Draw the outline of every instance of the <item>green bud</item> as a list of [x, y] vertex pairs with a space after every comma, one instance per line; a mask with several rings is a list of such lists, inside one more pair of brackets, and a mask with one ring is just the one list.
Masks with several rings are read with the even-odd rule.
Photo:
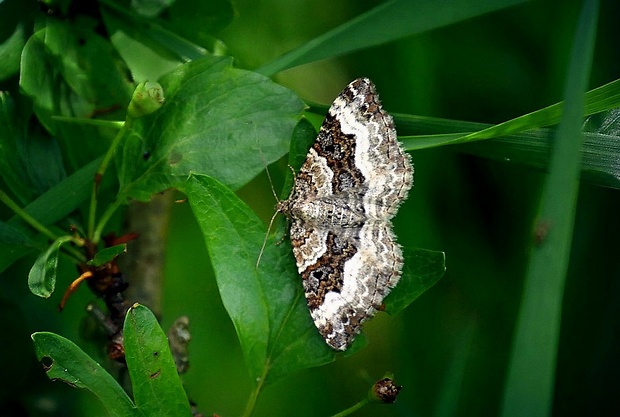
[[147, 81], [138, 84], [132, 96], [132, 99], [128, 108], [128, 116], [132, 118], [138, 118], [154, 112], [160, 108], [164, 101], [164, 96], [163, 89], [159, 83]]

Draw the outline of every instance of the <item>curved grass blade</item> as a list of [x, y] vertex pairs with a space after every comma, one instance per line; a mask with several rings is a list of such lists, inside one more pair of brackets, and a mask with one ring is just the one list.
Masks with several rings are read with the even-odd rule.
[[390, 0], [326, 33], [283, 55], [256, 70], [267, 77], [292, 67], [333, 57], [396, 40], [408, 36], [432, 30], [480, 15], [525, 2], [524, 0], [481, 1], [463, 0]]

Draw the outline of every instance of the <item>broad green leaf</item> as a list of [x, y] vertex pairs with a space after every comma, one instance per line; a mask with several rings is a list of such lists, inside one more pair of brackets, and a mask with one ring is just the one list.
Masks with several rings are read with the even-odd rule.
[[126, 360], [132, 384], [135, 404], [144, 416], [191, 417], [189, 402], [183, 387], [170, 351], [167, 338], [152, 312], [147, 308], [136, 303], [127, 311], [123, 331]]
[[435, 284], [445, 274], [445, 254], [442, 252], [420, 249], [415, 249], [403, 248], [404, 262], [403, 274], [398, 284], [385, 299], [385, 311], [393, 315], [397, 314], [403, 310], [423, 293]]
[[126, 244], [121, 244], [106, 248], [105, 248], [97, 252], [92, 260], [87, 263], [92, 266], [97, 267], [102, 265], [113, 260], [118, 256], [126, 252], [127, 246]]
[[[292, 133], [304, 105], [294, 93], [257, 74], [233, 68], [231, 58], [207, 57], [187, 64], [160, 80], [166, 99], [161, 109], [151, 115], [136, 120], [132, 129], [118, 150], [116, 158], [121, 186], [120, 199], [134, 198], [147, 201], [152, 194], [180, 184], [192, 173], [209, 175], [235, 189], [245, 184], [272, 162], [283, 156], [287, 151]], [[145, 151], [151, 156], [145, 159]]]
[[[259, 388], [297, 370], [326, 364], [334, 360], [337, 353], [326, 345], [313, 323], [307, 307], [300, 279], [295, 266], [289, 244], [277, 244], [277, 238], [268, 239], [258, 269], [256, 264], [266, 232], [264, 225], [251, 209], [228, 189], [213, 179], [205, 176], [191, 175], [184, 190], [189, 198], [190, 204], [204, 235], [223, 303], [236, 329], [252, 379], [256, 381]], [[420, 251], [406, 254], [407, 259], [422, 258], [417, 264], [409, 265], [411, 272], [418, 275], [403, 278], [404, 286], [395, 288], [390, 308], [393, 313], [402, 309], [443, 274], [443, 253]], [[364, 340], [361, 334], [346, 354], [352, 353], [363, 346]]]
[[72, 236], [62, 236], [51, 244], [47, 251], [43, 253], [38, 257], [30, 271], [28, 277], [28, 285], [31, 292], [37, 296], [47, 298], [51, 296], [55, 288], [56, 278], [56, 273], [58, 262], [58, 258], [60, 247], [64, 244], [72, 240]]
[[342, 55], [347, 53], [393, 41], [408, 36], [425, 32], [507, 7], [525, 2], [525, 0], [503, 0], [499, 1], [485, 0], [390, 0], [287, 53], [258, 69], [259, 73], [270, 76], [278, 72], [300, 65]]
[[565, 89], [565, 103], [561, 121], [557, 131], [549, 168], [549, 173], [544, 185], [537, 219], [538, 227], [549, 227], [546, 237], [532, 248], [525, 278], [522, 300], [517, 319], [501, 411], [503, 416], [548, 416], [552, 414], [553, 408], [557, 358], [560, 335], [564, 286], [569, 264], [574, 222], [579, 185], [581, 149], [583, 142], [581, 130], [585, 104], [585, 97], [592, 64], [599, 5], [598, 0], [585, 0], [582, 5], [569, 65]]
[[235, 327], [253, 381], [262, 386], [296, 370], [321, 365], [334, 360], [336, 353], [327, 346], [313, 324], [307, 308], [301, 284], [288, 245], [277, 245], [273, 238], [268, 241], [257, 269], [256, 264], [264, 238], [267, 232], [264, 224], [247, 205], [240, 200], [232, 191], [213, 179], [205, 176], [191, 175], [184, 190], [188, 196], [192, 208], [204, 235], [223, 303]]
[[[124, 113], [133, 89], [119, 60], [115, 55], [110, 44], [96, 33], [94, 22], [80, 17], [76, 21], [47, 18], [42, 28], [33, 34], [27, 42], [22, 54], [20, 86], [24, 94], [32, 99], [34, 111], [39, 120], [64, 148], [68, 159], [66, 163], [73, 169], [77, 169], [105, 152], [114, 132], [85, 124], [59, 122], [52, 117], [60, 116], [86, 118], [95, 117], [124, 118]], [[74, 146], [77, 142], [83, 146]]]
[[45, 43], [46, 51], [53, 57], [60, 60], [59, 68], [63, 79], [75, 95], [83, 100], [83, 106], [90, 106], [90, 113], [98, 107], [122, 106], [123, 110], [134, 87], [125, 76], [111, 45], [103, 38], [96, 34], [95, 29], [96, 22], [83, 18], [78, 18], [74, 24], [69, 24], [65, 21], [50, 19], [46, 20], [45, 37]]
[[86, 389], [93, 393], [103, 404], [111, 416], [125, 417], [142, 415], [135, 408], [131, 400], [117, 382], [110, 374], [72, 342], [56, 334], [45, 332], [38, 332], [31, 335], [38, 360], [42, 361], [48, 377], [52, 380], [60, 380], [74, 387]]

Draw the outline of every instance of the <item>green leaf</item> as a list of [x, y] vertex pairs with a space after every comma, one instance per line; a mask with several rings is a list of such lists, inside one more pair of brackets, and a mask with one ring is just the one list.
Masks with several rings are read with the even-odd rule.
[[278, 72], [300, 65], [342, 55], [347, 53], [393, 41], [404, 37], [429, 31], [480, 15], [525, 2], [524, 0], [505, 0], [499, 1], [485, 0], [392, 0], [383, 3], [369, 11], [287, 53], [258, 69], [259, 73], [270, 76]]
[[19, 67], [22, 48], [24, 47], [26, 34], [25, 34], [24, 25], [21, 23], [16, 25], [12, 34], [4, 42], [0, 43], [0, 56], [2, 56], [2, 60], [0, 60], [0, 82], [14, 75], [19, 71]]
[[90, 266], [98, 267], [104, 264], [113, 260], [121, 254], [126, 253], [127, 249], [127, 244], [121, 244], [106, 248], [105, 248], [96, 253], [93, 259], [87, 262]]
[[[258, 269], [256, 263], [267, 231], [262, 221], [230, 190], [210, 177], [191, 175], [184, 190], [188, 196], [192, 208], [204, 235], [223, 303], [236, 329], [252, 379], [257, 381], [258, 391], [267, 384], [300, 369], [322, 365], [335, 360], [336, 352], [327, 346], [312, 322], [289, 244], [277, 244], [277, 239], [268, 239]], [[442, 253], [420, 250], [412, 252], [406, 251], [407, 262], [411, 261], [407, 271], [413, 273], [412, 277], [402, 277], [403, 286], [395, 289], [389, 305], [391, 312], [398, 312], [438, 279], [444, 272]], [[346, 354], [351, 354], [363, 346], [364, 339], [361, 334]]]
[[27, 234], [20, 230], [19, 230], [4, 222], [0, 222], [0, 243], [4, 244], [13, 245], [26, 245], [31, 243], [30, 238]]
[[52, 380], [60, 380], [74, 387], [86, 389], [93, 393], [103, 404], [111, 416], [125, 417], [141, 415], [135, 408], [131, 400], [116, 381], [110, 374], [72, 342], [56, 334], [45, 332], [38, 332], [31, 335], [38, 360], [42, 361], [48, 377]]
[[[134, 198], [147, 201], [152, 194], [180, 184], [192, 173], [210, 175], [227, 185], [236, 189], [247, 183], [270, 163], [282, 157], [287, 151], [292, 132], [300, 116], [303, 104], [293, 92], [274, 83], [269, 79], [254, 73], [233, 68], [231, 58], [207, 57], [184, 65], [161, 80], [166, 98], [165, 103], [159, 111], [135, 121], [133, 128], [116, 154], [116, 158], [121, 186], [120, 199]], [[148, 159], [143, 158], [145, 151], [151, 155]]]
[[555, 380], [565, 280], [568, 270], [579, 184], [580, 161], [583, 136], [581, 132], [585, 103], [585, 96], [591, 69], [599, 5], [598, 0], [585, 0], [582, 5], [569, 65], [565, 89], [565, 103], [563, 115], [556, 136], [548, 174], [542, 193], [536, 227], [549, 229], [532, 249], [526, 274], [520, 309], [518, 314], [502, 406], [502, 416], [550, 416], [553, 410]]
[[420, 249], [415, 249], [403, 248], [404, 262], [404, 268], [402, 276], [398, 284], [385, 299], [385, 311], [393, 315], [397, 314], [403, 310], [423, 293], [435, 284], [445, 274], [445, 254], [442, 252]]
[[26, 203], [55, 185], [66, 176], [60, 149], [56, 141], [48, 137], [34, 133], [28, 133], [26, 123], [22, 122], [20, 117], [15, 111], [13, 100], [8, 94], [0, 92], [0, 125], [5, 127], [0, 134], [0, 154], [8, 156], [0, 161], [0, 174], [19, 202]]
[[[79, 205], [89, 197], [92, 190], [94, 175], [101, 161], [101, 158], [95, 160], [62, 181], [25, 207], [25, 211], [46, 227], [60, 220], [76, 209]], [[21, 246], [0, 244], [0, 271], [4, 270], [16, 260], [31, 250], [30, 246]], [[35, 236], [35, 232], [18, 217], [14, 216], [6, 223], [16, 230], [31, 238]], [[109, 188], [113, 180], [112, 176], [105, 176], [100, 186], [100, 191]]]
[[256, 264], [266, 232], [264, 224], [247, 205], [240, 200], [231, 190], [207, 176], [192, 175], [188, 180], [185, 190], [192, 208], [204, 235], [223, 303], [236, 329], [250, 374], [259, 387], [300, 369], [322, 365], [334, 360], [336, 353], [326, 345], [312, 322], [303, 293], [303, 289], [288, 245], [277, 245], [274, 239], [267, 241], [258, 270]]
[[27, 175], [27, 170], [23, 159], [20, 154], [19, 148], [23, 140], [23, 133], [24, 127], [15, 109], [15, 105], [13, 100], [9, 94], [0, 91], [0, 126], [4, 126], [0, 131], [0, 155], [6, 156], [0, 159], [0, 175], [3, 181], [12, 192], [18, 202], [23, 204], [29, 202], [35, 195], [34, 187]]
[[[95, 32], [95, 21], [82, 17], [75, 20], [60, 20], [56, 18], [46, 18], [42, 28], [33, 34], [26, 43], [22, 55], [20, 85], [22, 92], [32, 100], [34, 111], [40, 121], [65, 149], [67, 157], [66, 164], [73, 169], [79, 168], [105, 152], [115, 131], [101, 129], [87, 124], [67, 123], [55, 120], [54, 116], [89, 118], [101, 113], [109, 118], [124, 119], [125, 111], [133, 90], [133, 86], [126, 77], [126, 73], [109, 43]], [[75, 143], [85, 144], [76, 148]]]
[[162, 75], [175, 69], [182, 63], [197, 60], [209, 54], [222, 55], [226, 50], [226, 46], [213, 35], [232, 21], [235, 12], [228, 0], [217, 0], [205, 2], [198, 2], [191, 0], [176, 0], [159, 19], [147, 19], [110, 1], [104, 0], [99, 2], [104, 6], [101, 10], [107, 30], [112, 34], [112, 42], [130, 69], [136, 81], [158, 80]]
[[126, 359], [133, 389], [135, 404], [145, 416], [190, 417], [191, 413], [188, 400], [184, 390], [170, 351], [167, 338], [152, 312], [147, 308], [136, 303], [126, 314], [123, 333]]
[[229, 0], [213, 0], [206, 2], [198, 2], [194, 0], [176, 0], [167, 11], [165, 26], [182, 36], [204, 47], [208, 48], [212, 41], [210, 37], [228, 26], [233, 20], [235, 16], [235, 11], [232, 4]]
[[62, 236], [52, 243], [48, 249], [38, 257], [30, 271], [28, 277], [28, 285], [31, 292], [40, 297], [49, 298], [55, 289], [56, 273], [58, 262], [58, 258], [60, 247], [65, 243], [69, 242], [73, 239], [72, 236]]

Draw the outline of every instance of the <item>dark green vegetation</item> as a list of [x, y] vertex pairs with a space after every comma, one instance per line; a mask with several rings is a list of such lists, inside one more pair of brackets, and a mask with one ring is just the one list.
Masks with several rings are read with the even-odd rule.
[[[205, 415], [307, 416], [336, 414], [365, 398], [369, 387], [389, 370], [403, 388], [395, 405], [368, 404], [354, 415], [423, 416], [482, 415], [618, 415], [618, 347], [620, 160], [618, 113], [620, 90], [616, 1], [575, 1], [559, 2], [395, 0], [385, 2], [173, 1], [0, 1], [0, 319], [1, 415], [100, 415], [104, 407], [113, 415], [187, 415], [189, 408], [180, 384]], [[288, 243], [277, 244], [285, 229], [285, 219], [278, 219], [257, 271], [255, 264], [275, 202], [263, 169], [269, 164], [276, 190], [286, 196], [292, 180], [287, 164], [298, 167], [326, 107], [343, 86], [357, 76], [369, 76], [377, 86], [386, 109], [394, 115], [400, 139], [413, 156], [417, 173], [414, 187], [394, 222], [407, 259], [403, 281], [386, 302], [386, 314], [379, 313], [353, 348], [339, 359], [321, 340], [308, 315]], [[131, 308], [124, 321], [127, 370], [105, 356], [106, 336], [84, 307], [97, 298], [84, 283], [57, 314], [64, 290], [81, 274], [90, 273], [89, 284], [115, 271], [117, 260], [132, 291], [126, 297], [152, 308], [166, 330], [179, 315], [191, 319], [190, 370], [178, 379], [161, 330], [146, 307]], [[138, 239], [108, 240], [111, 247], [103, 250], [104, 236], [134, 232], [131, 217], [148, 217], [146, 207], [126, 214], [127, 203], [146, 200], [171, 187], [180, 191], [163, 197], [188, 201], [166, 206], [171, 218], [167, 228], [152, 220]], [[149, 258], [138, 254], [151, 229], [162, 229], [159, 250]], [[165, 258], [163, 282], [150, 287], [139, 279]], [[48, 375], [87, 390], [48, 380], [37, 358], [50, 368]], [[93, 177], [104, 174], [95, 192]]]

